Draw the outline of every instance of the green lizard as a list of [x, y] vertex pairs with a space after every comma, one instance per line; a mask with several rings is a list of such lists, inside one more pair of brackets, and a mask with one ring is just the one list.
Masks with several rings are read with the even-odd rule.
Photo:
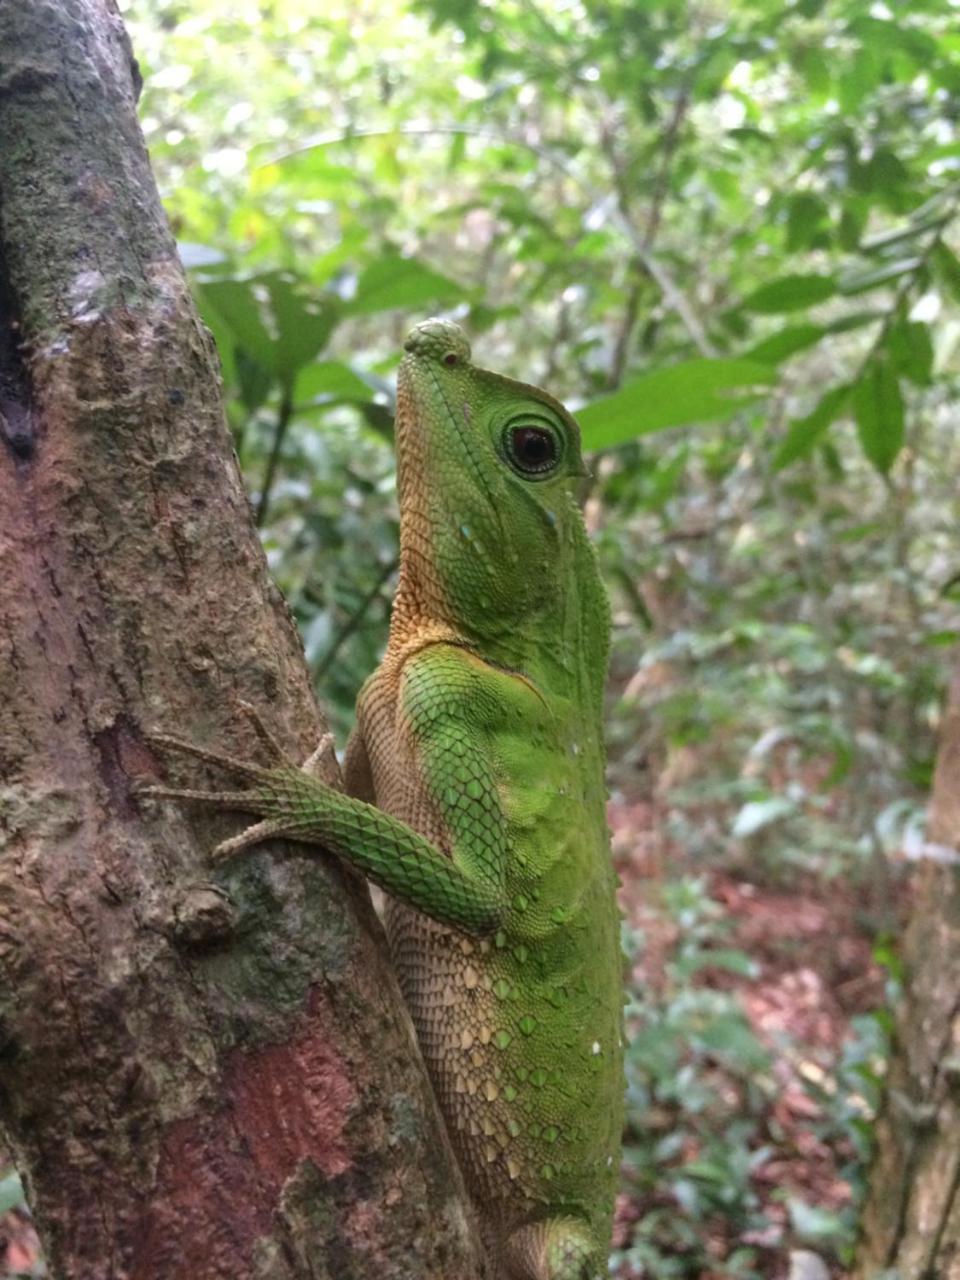
[[608, 604], [572, 489], [583, 470], [577, 424], [563, 406], [542, 390], [475, 367], [462, 329], [449, 321], [429, 320], [410, 333], [399, 372], [397, 422], [401, 566], [386, 655], [360, 694], [345, 766], [348, 796], [278, 756], [267, 769], [211, 753], [159, 734], [154, 741], [234, 770], [249, 784], [243, 791], [208, 793], [154, 787], [154, 795], [204, 801], [260, 815], [263, 820], [217, 850], [225, 856], [271, 835], [321, 844], [357, 867], [389, 894], [386, 921], [395, 963], [497, 1280], [599, 1280], [605, 1273], [620, 1146], [623, 1089], [619, 928], [605, 819], [601, 709], [609, 636]]

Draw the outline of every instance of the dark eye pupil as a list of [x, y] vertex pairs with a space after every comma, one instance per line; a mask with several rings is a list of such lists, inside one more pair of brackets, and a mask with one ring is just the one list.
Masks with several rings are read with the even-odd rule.
[[547, 467], [554, 461], [556, 454], [555, 440], [550, 432], [535, 427], [518, 427], [512, 431], [512, 440], [515, 456], [520, 464], [534, 470]]

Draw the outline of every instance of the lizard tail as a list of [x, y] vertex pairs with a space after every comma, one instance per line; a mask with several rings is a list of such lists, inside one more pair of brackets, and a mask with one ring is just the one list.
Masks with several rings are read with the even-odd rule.
[[508, 1280], [604, 1280], [607, 1274], [606, 1259], [588, 1225], [579, 1219], [557, 1218], [526, 1225], [513, 1233], [505, 1243], [503, 1254]]

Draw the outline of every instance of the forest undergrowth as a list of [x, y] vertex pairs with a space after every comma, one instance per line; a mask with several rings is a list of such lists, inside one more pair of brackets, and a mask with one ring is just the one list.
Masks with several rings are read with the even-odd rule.
[[862, 896], [851, 882], [807, 876], [790, 883], [772, 881], [768, 867], [703, 868], [677, 847], [665, 849], [656, 809], [650, 803], [613, 801], [610, 810], [631, 966], [629, 1003], [628, 1108], [624, 1186], [618, 1208], [614, 1275], [621, 1277], [762, 1277], [777, 1280], [842, 1277], [856, 1236], [857, 1209], [870, 1159], [869, 1135], [885, 1064], [889, 973], [882, 963], [885, 948], [861, 910]]

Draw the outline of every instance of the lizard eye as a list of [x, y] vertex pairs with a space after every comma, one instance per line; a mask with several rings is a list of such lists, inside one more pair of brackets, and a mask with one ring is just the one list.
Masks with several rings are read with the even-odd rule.
[[506, 427], [503, 434], [503, 444], [507, 459], [517, 471], [531, 478], [543, 478], [554, 472], [562, 456], [562, 444], [555, 430], [536, 420], [513, 421]]

